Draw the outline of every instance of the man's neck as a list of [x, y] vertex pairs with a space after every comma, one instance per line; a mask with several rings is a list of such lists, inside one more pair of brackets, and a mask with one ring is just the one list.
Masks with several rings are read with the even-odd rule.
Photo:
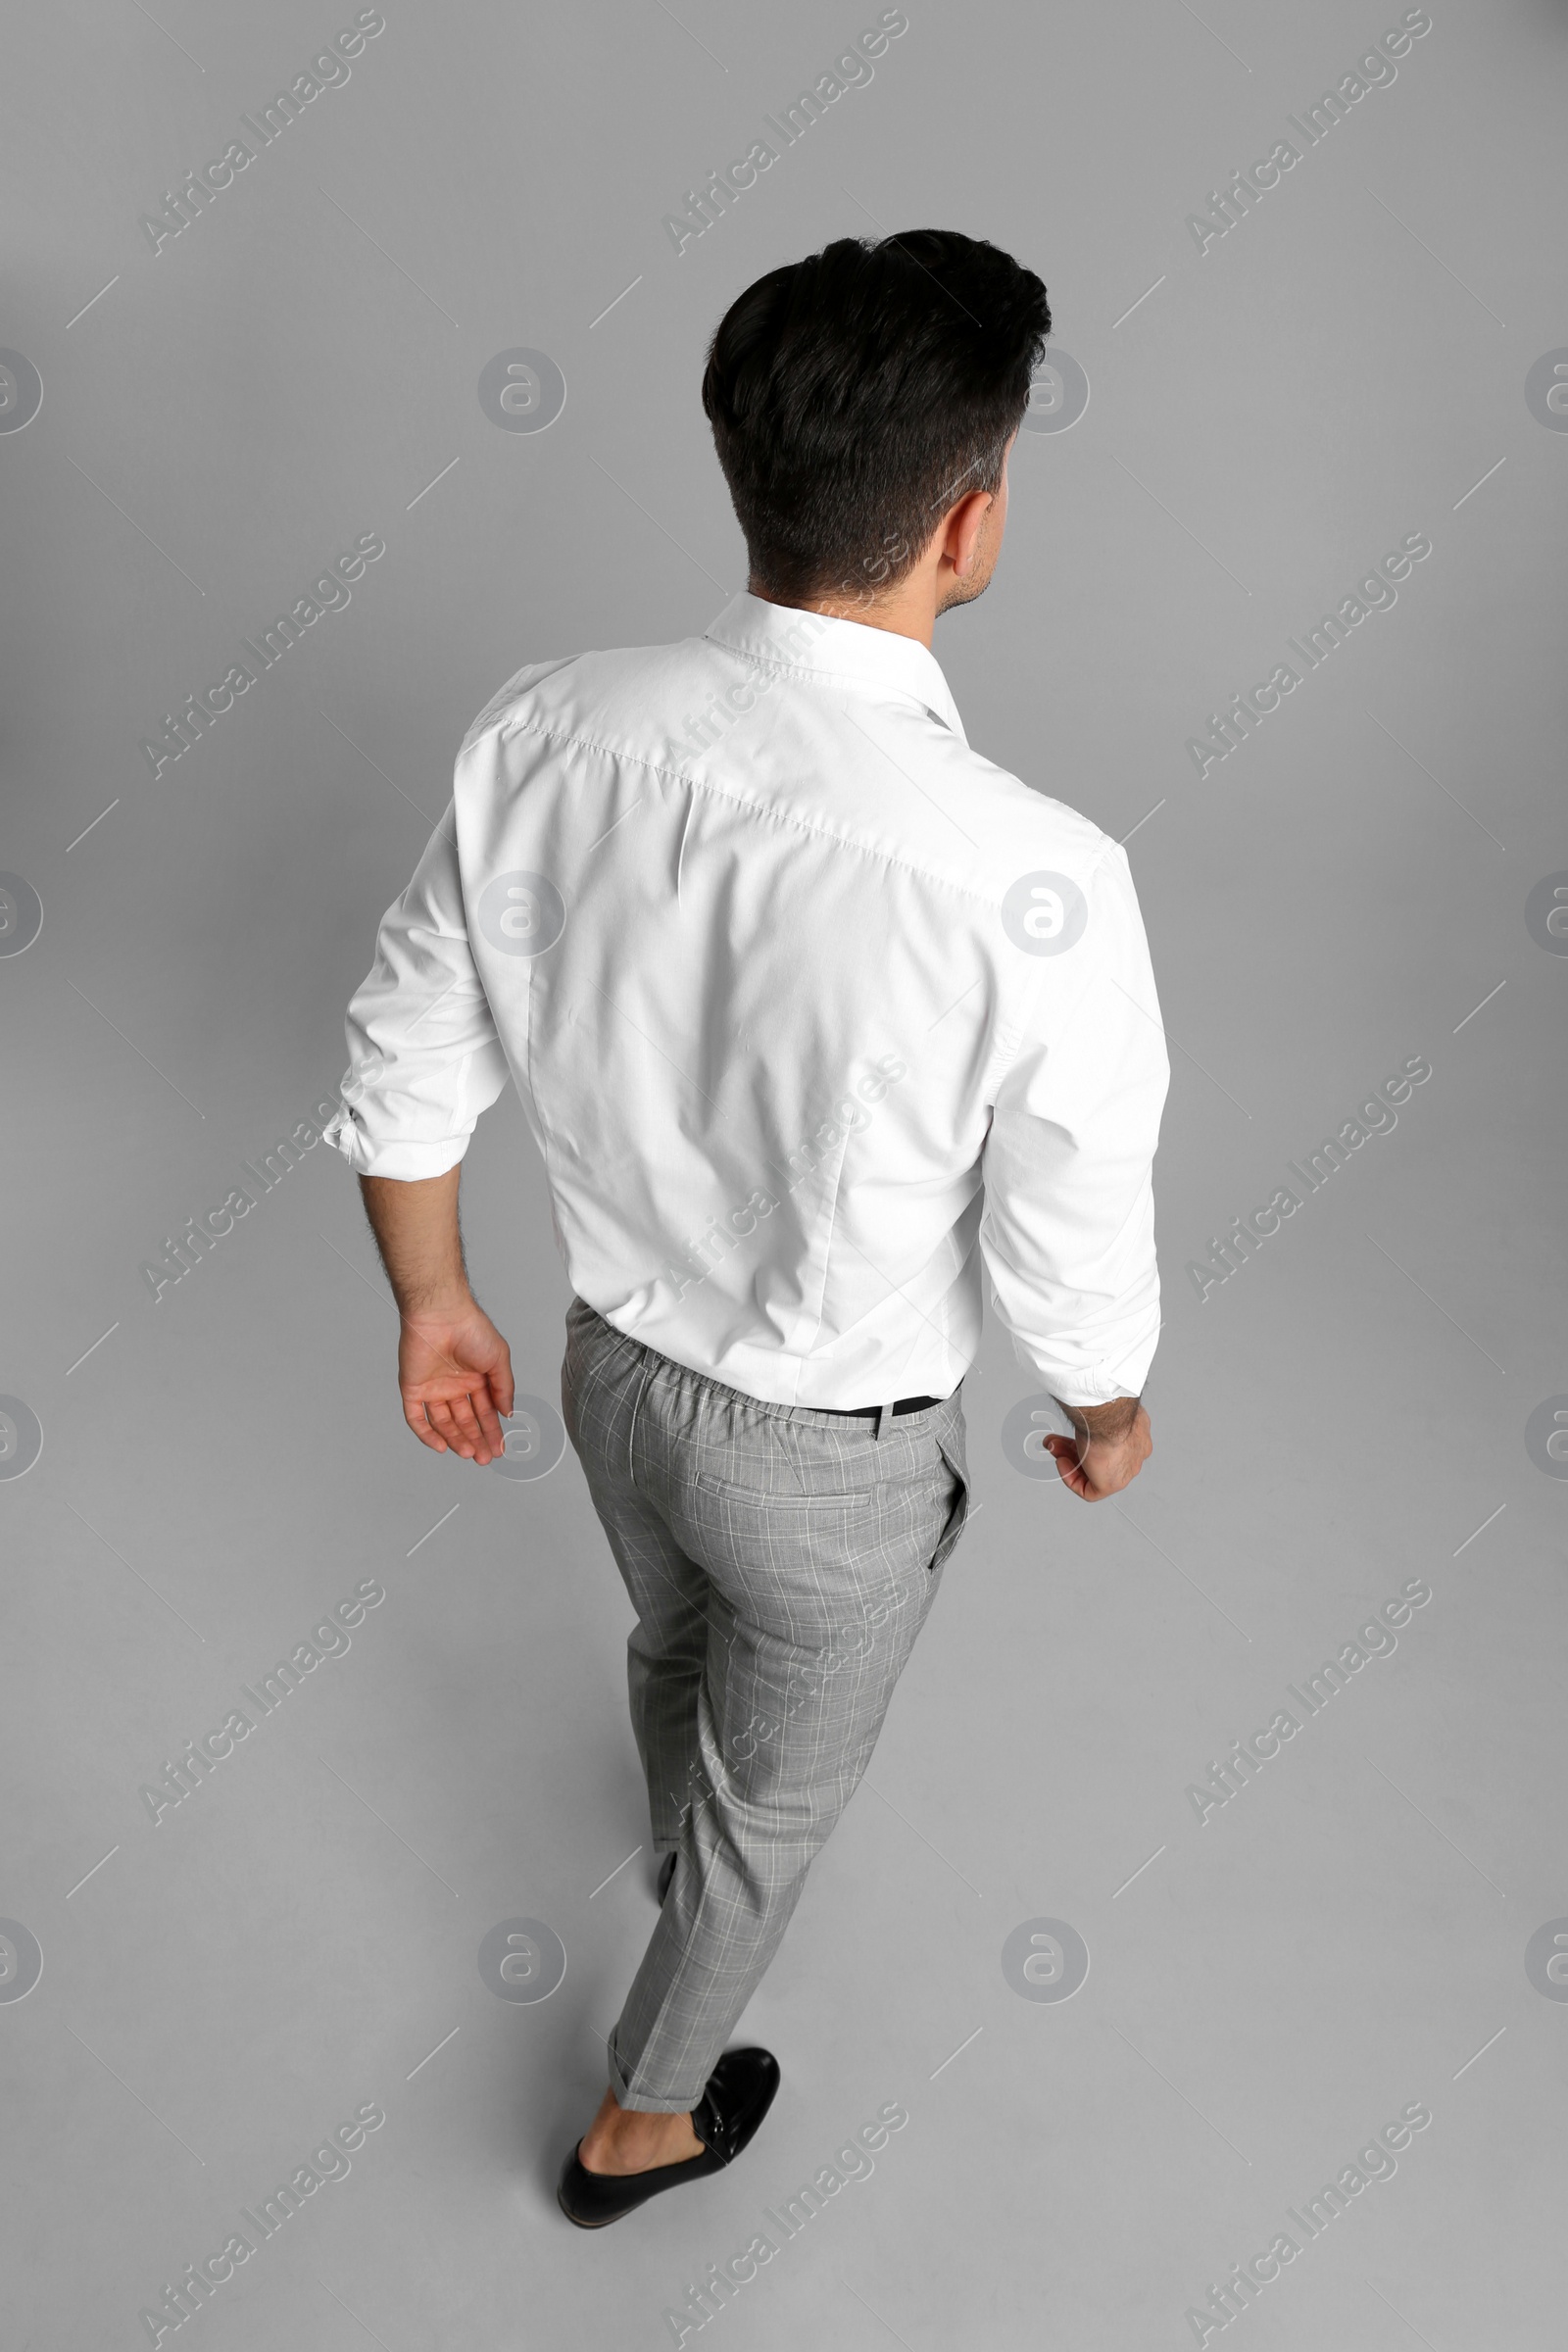
[[748, 593], [761, 600], [907, 636], [931, 651], [936, 609], [933, 585], [916, 574], [884, 597], [847, 598], [785, 598], [772, 595], [754, 578], [748, 582]]

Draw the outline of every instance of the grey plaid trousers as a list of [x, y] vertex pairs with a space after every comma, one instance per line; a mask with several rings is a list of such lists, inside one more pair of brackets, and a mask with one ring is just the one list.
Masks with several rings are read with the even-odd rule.
[[964, 1523], [969, 1493], [959, 1396], [916, 1412], [865, 1422], [764, 1402], [673, 1362], [618, 1332], [579, 1298], [571, 1301], [562, 1381], [564, 1419], [638, 1619], [627, 1642], [631, 1720], [648, 1786], [654, 1849], [678, 1855], [672, 1886], [609, 2044], [611, 2082], [623, 2108], [680, 2114], [693, 2108], [787, 1928], [808, 1869], [867, 1766], [894, 1689]]

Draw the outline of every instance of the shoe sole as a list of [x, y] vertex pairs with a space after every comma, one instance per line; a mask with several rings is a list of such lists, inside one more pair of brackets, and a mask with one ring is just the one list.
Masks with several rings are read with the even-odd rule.
[[[615, 2220], [626, 2217], [622, 2215], [612, 2216], [601, 2222], [590, 2222], [581, 2220], [568, 2208], [559, 2183], [556, 2192], [558, 2205], [565, 2217], [573, 2226], [586, 2230], [595, 2230], [610, 2226]], [[632, 2207], [627, 2211], [637, 2211], [639, 2207]]]

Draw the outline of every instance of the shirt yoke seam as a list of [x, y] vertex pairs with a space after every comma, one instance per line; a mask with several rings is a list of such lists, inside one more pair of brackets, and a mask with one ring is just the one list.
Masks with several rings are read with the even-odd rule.
[[[620, 747], [614, 747], [582, 734], [564, 731], [524, 719], [498, 722], [499, 733], [527, 733], [566, 748], [588, 750], [612, 760], [624, 760], [661, 779], [723, 802], [761, 819], [790, 828], [809, 838], [818, 839], [878, 863], [908, 873], [995, 912], [1000, 902], [937, 872], [887, 852], [852, 840], [781, 810], [767, 808], [724, 788]], [[1106, 835], [1090, 868], [1091, 878], [1106, 854], [1118, 845]]]

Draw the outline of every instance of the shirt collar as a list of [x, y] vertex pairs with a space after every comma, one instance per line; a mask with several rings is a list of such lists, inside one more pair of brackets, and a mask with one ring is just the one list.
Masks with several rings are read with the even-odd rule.
[[915, 701], [966, 743], [962, 722], [935, 655], [915, 639], [870, 625], [770, 602], [742, 591], [704, 631], [706, 638], [742, 654], [821, 678], [868, 682]]

